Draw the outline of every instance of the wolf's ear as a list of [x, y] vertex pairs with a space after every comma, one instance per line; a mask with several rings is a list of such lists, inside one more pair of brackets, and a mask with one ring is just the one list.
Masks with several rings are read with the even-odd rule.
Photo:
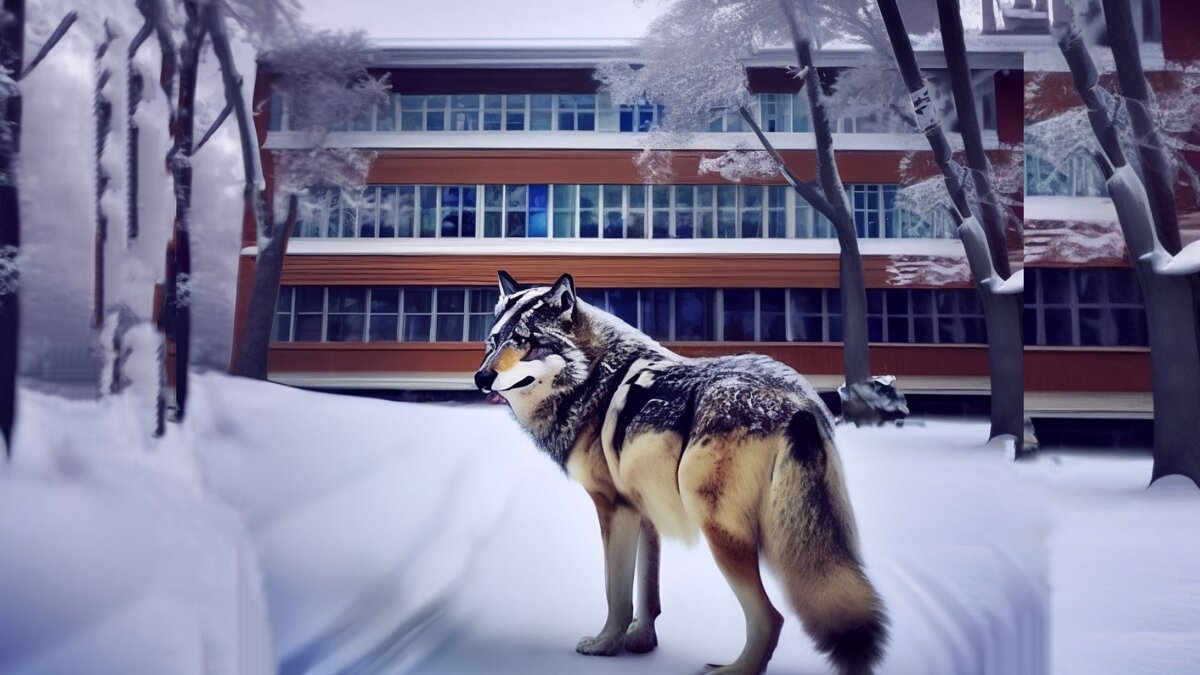
[[520, 290], [520, 284], [510, 275], [506, 271], [500, 270], [498, 274], [499, 287], [502, 295], [507, 296], [514, 294]]
[[574, 317], [573, 311], [576, 305], [576, 293], [574, 281], [570, 274], [563, 274], [552, 286], [548, 295], [555, 306], [561, 308], [563, 319], [570, 319]]

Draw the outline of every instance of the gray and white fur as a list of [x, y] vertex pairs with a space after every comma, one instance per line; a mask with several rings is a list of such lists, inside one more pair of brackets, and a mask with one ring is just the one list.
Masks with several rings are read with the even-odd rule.
[[[621, 320], [581, 301], [568, 274], [549, 287], [521, 288], [512, 277], [500, 271], [501, 296], [476, 385], [502, 395], [535, 443], [586, 489], [596, 506], [604, 545], [608, 616], [599, 634], [579, 641], [578, 652], [596, 655], [651, 651], [657, 644], [659, 534], [692, 542], [701, 533], [744, 610], [747, 628], [747, 644], [734, 662], [708, 671], [720, 674], [761, 674], [776, 647], [783, 621], [764, 591], [759, 571], [760, 554], [779, 578], [806, 631], [841, 674], [869, 673], [883, 656], [887, 622], [882, 603], [863, 570], [854, 522], [833, 437], [832, 417], [807, 381], [792, 369], [765, 356], [750, 354], [712, 358], [686, 358], [671, 352]], [[635, 568], [639, 571], [637, 613], [633, 605]]]

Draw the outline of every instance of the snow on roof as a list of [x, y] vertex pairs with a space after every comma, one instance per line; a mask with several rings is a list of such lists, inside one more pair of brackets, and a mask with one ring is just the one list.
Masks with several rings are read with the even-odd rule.
[[[641, 37], [471, 38], [434, 38], [374, 37], [370, 41], [379, 51], [377, 66], [533, 66], [539, 65], [592, 66], [604, 60], [635, 57]], [[970, 35], [967, 40], [973, 68], [1018, 68], [1022, 66], [1024, 51], [1034, 45], [1029, 36]], [[867, 46], [839, 42], [835, 45], [822, 48], [814, 56], [818, 64], [826, 66], [853, 66], [862, 61], [871, 52]], [[760, 48], [752, 65], [765, 66], [786, 66], [794, 64], [795, 56], [790, 44]], [[945, 66], [939, 38], [927, 36], [914, 46], [921, 66], [937, 68]]]

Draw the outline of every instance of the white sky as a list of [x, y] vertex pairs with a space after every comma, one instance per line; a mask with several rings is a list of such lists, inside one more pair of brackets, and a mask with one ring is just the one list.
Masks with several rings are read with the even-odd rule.
[[311, 24], [320, 29], [364, 29], [371, 37], [382, 38], [637, 38], [644, 35], [647, 24], [661, 11], [662, 5], [655, 0], [646, 0], [636, 5], [633, 0], [463, 0], [444, 4], [427, 0], [300, 0], [305, 6], [304, 17]]

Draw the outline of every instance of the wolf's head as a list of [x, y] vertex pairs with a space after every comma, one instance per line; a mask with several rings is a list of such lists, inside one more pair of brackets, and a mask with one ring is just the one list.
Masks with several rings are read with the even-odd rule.
[[523, 288], [506, 272], [499, 271], [500, 298], [495, 309], [495, 322], [485, 342], [485, 356], [479, 369], [475, 374], [475, 384], [485, 392], [497, 392], [516, 407], [526, 408], [541, 402], [556, 392], [569, 389], [583, 382], [589, 370], [589, 359], [579, 347], [580, 309], [572, 277], [565, 273], [551, 286]]

